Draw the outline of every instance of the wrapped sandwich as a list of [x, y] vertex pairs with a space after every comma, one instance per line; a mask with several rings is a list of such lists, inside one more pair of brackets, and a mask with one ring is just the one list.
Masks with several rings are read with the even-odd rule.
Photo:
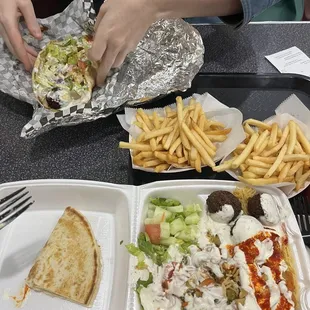
[[84, 104], [90, 101], [93, 88], [95, 84], [96, 67], [96, 63], [90, 61], [87, 56], [87, 52], [91, 45], [92, 41], [91, 37], [87, 36], [76, 38], [70, 36], [62, 41], [50, 41], [37, 57], [32, 75], [33, 91], [40, 104], [49, 109], [60, 110], [75, 105]]

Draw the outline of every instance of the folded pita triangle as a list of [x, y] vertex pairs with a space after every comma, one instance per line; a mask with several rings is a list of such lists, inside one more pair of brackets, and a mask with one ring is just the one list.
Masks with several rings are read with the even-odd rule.
[[68, 207], [58, 222], [47, 242], [37, 258], [26, 280], [26, 284], [32, 289], [46, 293], [50, 295], [60, 297], [86, 306], [91, 307], [97, 295], [101, 278], [101, 251], [96, 241], [90, 225], [85, 217], [79, 212], [72, 207]]

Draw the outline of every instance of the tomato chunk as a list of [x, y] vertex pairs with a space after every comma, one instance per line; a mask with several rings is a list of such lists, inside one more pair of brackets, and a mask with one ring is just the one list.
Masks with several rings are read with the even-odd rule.
[[149, 224], [145, 225], [145, 231], [148, 235], [151, 241], [151, 243], [155, 244], [159, 244], [160, 243], [160, 239], [161, 233], [160, 224]]

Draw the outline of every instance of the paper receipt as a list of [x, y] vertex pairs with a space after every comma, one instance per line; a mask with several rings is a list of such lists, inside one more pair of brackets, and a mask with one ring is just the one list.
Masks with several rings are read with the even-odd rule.
[[295, 46], [295, 47], [290, 48], [274, 54], [265, 57], [282, 73], [288, 73], [299, 74], [304, 75], [310, 77], [310, 58], [303, 52]]

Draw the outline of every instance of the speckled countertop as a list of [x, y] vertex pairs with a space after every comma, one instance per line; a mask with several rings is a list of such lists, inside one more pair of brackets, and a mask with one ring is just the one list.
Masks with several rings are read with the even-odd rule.
[[[69, 178], [95, 180], [118, 183], [128, 183], [129, 174], [128, 169], [128, 151], [118, 150], [118, 142], [127, 138], [126, 134], [118, 123], [115, 116], [89, 123], [73, 127], [59, 128], [41, 136], [34, 140], [25, 140], [19, 137], [21, 130], [31, 117], [32, 113], [31, 106], [0, 93], [0, 183], [20, 180], [46, 178]], [[206, 48], [205, 64], [202, 69], [203, 72], [226, 72], [269, 73], [276, 72], [272, 65], [264, 59], [264, 56], [296, 45], [310, 56], [310, 46], [304, 35], [310, 31], [310, 24], [288, 24], [262, 25], [252, 24], [238, 31], [234, 31], [224, 26], [201, 26], [197, 27], [202, 34]], [[251, 105], [256, 107], [246, 111], [262, 110], [262, 118], [272, 113], [273, 101], [275, 106], [290, 93], [284, 94], [275, 100], [275, 96], [267, 93], [267, 98], [261, 98], [260, 103], [255, 103], [258, 97], [255, 93], [241, 96], [236, 106], [242, 105], [244, 110]]]

